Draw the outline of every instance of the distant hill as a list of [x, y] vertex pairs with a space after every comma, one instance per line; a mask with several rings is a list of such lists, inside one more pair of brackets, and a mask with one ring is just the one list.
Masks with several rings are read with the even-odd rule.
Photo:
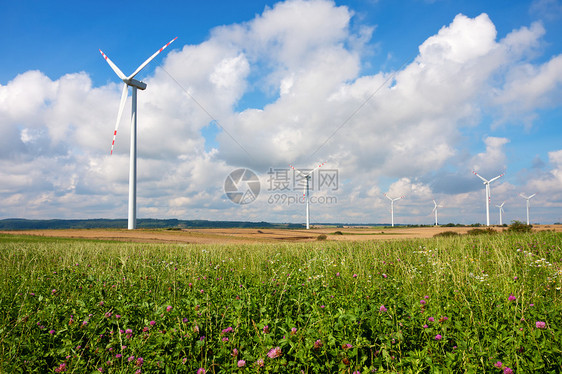
[[[4, 219], [0, 221], [0, 230], [19, 230], [42, 229], [77, 229], [110, 228], [127, 228], [127, 219], [93, 219], [71, 220], [54, 219], [50, 220], [10, 219]], [[303, 224], [291, 224], [260, 222], [230, 221], [187, 220], [169, 219], [137, 219], [137, 228], [161, 228], [172, 229], [195, 228], [286, 228], [295, 229], [304, 228]]]

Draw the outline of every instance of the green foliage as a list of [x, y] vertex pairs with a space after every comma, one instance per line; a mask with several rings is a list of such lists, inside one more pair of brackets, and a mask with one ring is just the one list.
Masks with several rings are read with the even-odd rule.
[[459, 233], [452, 231], [445, 231], [434, 235], [433, 237], [450, 237], [459, 236]]
[[332, 234], [335, 235], [343, 235], [342, 231], [336, 231]]
[[485, 228], [483, 229], [477, 228], [469, 230], [468, 230], [466, 234], [469, 235], [494, 235], [499, 233], [495, 230], [491, 228]]
[[497, 363], [518, 373], [559, 372], [562, 364], [562, 301], [561, 288], [561, 235], [551, 232], [542, 233], [444, 237], [440, 239], [351, 243], [331, 241], [294, 244], [219, 246], [129, 243], [0, 236], [0, 373], [100, 372], [111, 373], [194, 373], [201, 367], [208, 373], [287, 373], [418, 372], [500, 372]]
[[509, 232], [516, 233], [530, 233], [532, 230], [532, 225], [528, 225], [519, 221], [515, 220], [509, 226], [507, 231]]
[[323, 241], [327, 239], [327, 235], [323, 234], [321, 234], [317, 236], [317, 240], [319, 241]]

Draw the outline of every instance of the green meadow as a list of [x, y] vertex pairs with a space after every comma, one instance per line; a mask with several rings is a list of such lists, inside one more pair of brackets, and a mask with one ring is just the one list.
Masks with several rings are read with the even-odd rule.
[[280, 244], [210, 245], [149, 244], [0, 235], [0, 373], [14, 373], [380, 373], [558, 373], [562, 371], [562, 235], [549, 232], [527, 234], [467, 235], [408, 241], [284, 243]]

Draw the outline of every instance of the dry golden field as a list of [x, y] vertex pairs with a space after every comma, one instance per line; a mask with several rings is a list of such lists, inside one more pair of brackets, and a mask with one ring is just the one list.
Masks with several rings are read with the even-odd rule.
[[[159, 243], [228, 244], [232, 243], [279, 242], [300, 242], [315, 241], [321, 233], [327, 236], [326, 240], [341, 241], [386, 240], [421, 238], [429, 238], [441, 232], [452, 231], [463, 234], [472, 229], [472, 227], [422, 227], [366, 228], [350, 227], [338, 228], [317, 226], [309, 230], [269, 229], [186, 229], [179, 230], [149, 229], [126, 230], [122, 229], [84, 229], [0, 231], [3, 234], [27, 235], [68, 238], [79, 238], [136, 242]], [[562, 225], [534, 225], [533, 231], [551, 230], [562, 233]], [[504, 226], [491, 228], [500, 231], [505, 230]], [[334, 235], [335, 231], [339, 231], [344, 235]]]

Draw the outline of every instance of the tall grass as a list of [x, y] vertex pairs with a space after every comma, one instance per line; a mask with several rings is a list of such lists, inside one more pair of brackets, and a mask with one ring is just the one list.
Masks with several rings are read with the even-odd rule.
[[246, 372], [392, 372], [483, 371], [554, 372], [562, 371], [562, 301], [560, 292], [562, 255], [560, 234], [546, 232], [537, 234], [511, 234], [449, 237], [426, 240], [372, 242], [318, 242], [302, 244], [206, 245], [148, 244], [8, 236], [0, 236], [0, 372], [195, 372], [203, 368], [207, 373]]

